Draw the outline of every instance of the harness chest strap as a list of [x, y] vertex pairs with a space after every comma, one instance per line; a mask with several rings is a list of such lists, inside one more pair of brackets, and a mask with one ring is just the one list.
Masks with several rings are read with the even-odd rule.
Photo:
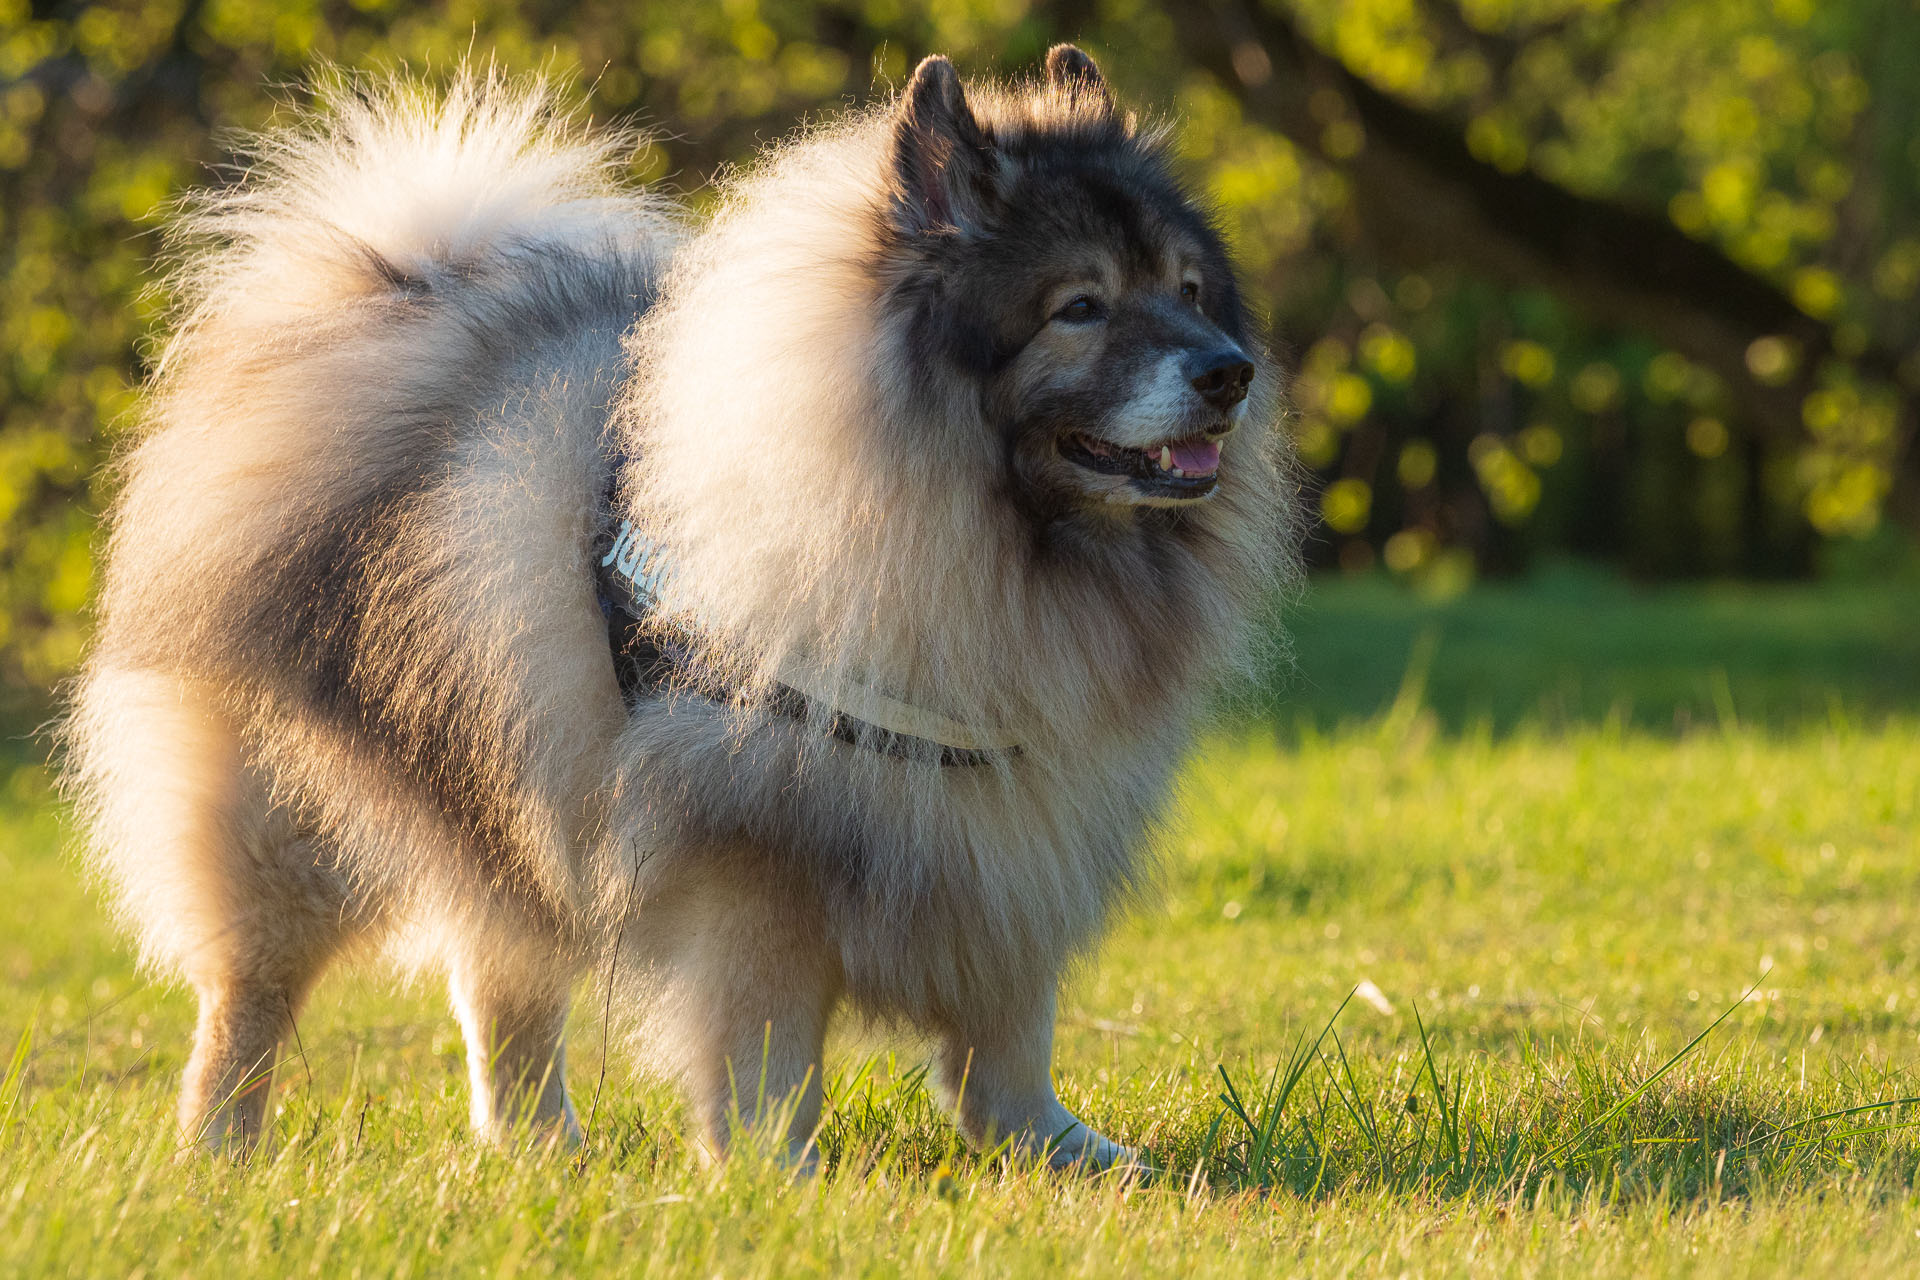
[[[970, 726], [934, 710], [909, 703], [854, 679], [827, 690], [813, 673], [791, 662], [777, 669], [771, 707], [806, 722], [824, 721], [831, 736], [851, 745], [903, 757], [935, 760], [945, 766], [980, 765], [1020, 752], [1017, 743], [997, 731]], [[630, 705], [687, 673], [693, 659], [686, 645], [658, 639], [645, 620], [656, 608], [661, 587], [671, 570], [671, 560], [663, 547], [624, 519], [599, 562], [598, 586], [624, 695]], [[712, 696], [725, 697], [727, 690], [701, 688]]]

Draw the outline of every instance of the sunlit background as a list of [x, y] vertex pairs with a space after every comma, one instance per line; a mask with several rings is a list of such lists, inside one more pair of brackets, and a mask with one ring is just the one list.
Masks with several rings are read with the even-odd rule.
[[711, 174], [806, 118], [885, 95], [924, 52], [944, 51], [972, 72], [1026, 73], [1051, 41], [1074, 37], [1095, 52], [1129, 104], [1177, 119], [1193, 180], [1218, 205], [1297, 379], [1292, 430], [1316, 481], [1313, 563], [1332, 572], [1387, 574], [1434, 598], [1572, 556], [1642, 579], [1869, 577], [1907, 573], [1918, 472], [1907, 449], [1920, 381], [1920, 9], [1910, 0], [1312, 0], [1210, 3], [839, 0], [586, 0], [580, 3], [180, 0], [93, 4], [5, 1], [0, 8], [0, 669], [19, 702], [73, 667], [84, 640], [97, 517], [113, 486], [99, 467], [128, 421], [166, 297], [154, 287], [164, 211], [184, 187], [222, 180], [232, 132], [267, 123], [318, 58], [358, 66], [446, 67], [473, 49], [515, 68], [549, 68], [575, 78], [596, 117], [635, 118], [657, 130], [638, 175], [698, 199]]

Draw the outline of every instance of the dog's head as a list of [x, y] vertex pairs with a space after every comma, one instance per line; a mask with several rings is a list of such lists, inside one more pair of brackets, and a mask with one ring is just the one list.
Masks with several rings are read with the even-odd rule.
[[919, 395], [972, 398], [998, 437], [1011, 490], [1022, 507], [1045, 519], [1080, 511], [1183, 506], [1204, 501], [1232, 480], [1230, 437], [1270, 378], [1251, 339], [1242, 298], [1221, 237], [1171, 172], [1163, 141], [1116, 110], [1102, 75], [1084, 52], [1063, 44], [1050, 51], [1041, 85], [968, 91], [944, 57], [924, 60], [899, 101], [893, 123], [889, 302], [900, 309]]

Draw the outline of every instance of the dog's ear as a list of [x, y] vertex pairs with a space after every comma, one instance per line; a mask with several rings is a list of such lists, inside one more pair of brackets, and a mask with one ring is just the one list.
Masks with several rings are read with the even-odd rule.
[[1101, 114], [1111, 114], [1113, 107], [1112, 98], [1105, 79], [1091, 58], [1073, 44], [1063, 43], [1052, 47], [1046, 56], [1045, 67], [1048, 83], [1066, 98], [1071, 108], [1089, 107]]
[[955, 68], [947, 58], [935, 55], [921, 61], [899, 103], [894, 126], [894, 165], [898, 216], [904, 229], [912, 233], [962, 228], [977, 219], [994, 197], [993, 181], [996, 166], [991, 139], [976, 121]]

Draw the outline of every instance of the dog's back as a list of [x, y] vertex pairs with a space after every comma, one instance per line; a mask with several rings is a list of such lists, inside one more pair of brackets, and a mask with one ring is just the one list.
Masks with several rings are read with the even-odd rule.
[[[200, 990], [220, 1062], [196, 1062], [182, 1113], [202, 1110], [271, 1037], [328, 956], [398, 912], [418, 927], [455, 901], [485, 900], [551, 928], [582, 888], [569, 854], [592, 815], [579, 810], [620, 712], [586, 562], [604, 480], [603, 431], [621, 373], [620, 338], [649, 300], [676, 233], [670, 217], [614, 181], [623, 139], [586, 135], [553, 113], [543, 90], [466, 77], [444, 92], [334, 83], [316, 125], [268, 139], [240, 184], [206, 198], [183, 219], [190, 254], [176, 282], [185, 303], [113, 513], [98, 634], [68, 722], [69, 776], [90, 832], [92, 856], [155, 965], [184, 975]], [[448, 935], [511, 935], [463, 922]]]

